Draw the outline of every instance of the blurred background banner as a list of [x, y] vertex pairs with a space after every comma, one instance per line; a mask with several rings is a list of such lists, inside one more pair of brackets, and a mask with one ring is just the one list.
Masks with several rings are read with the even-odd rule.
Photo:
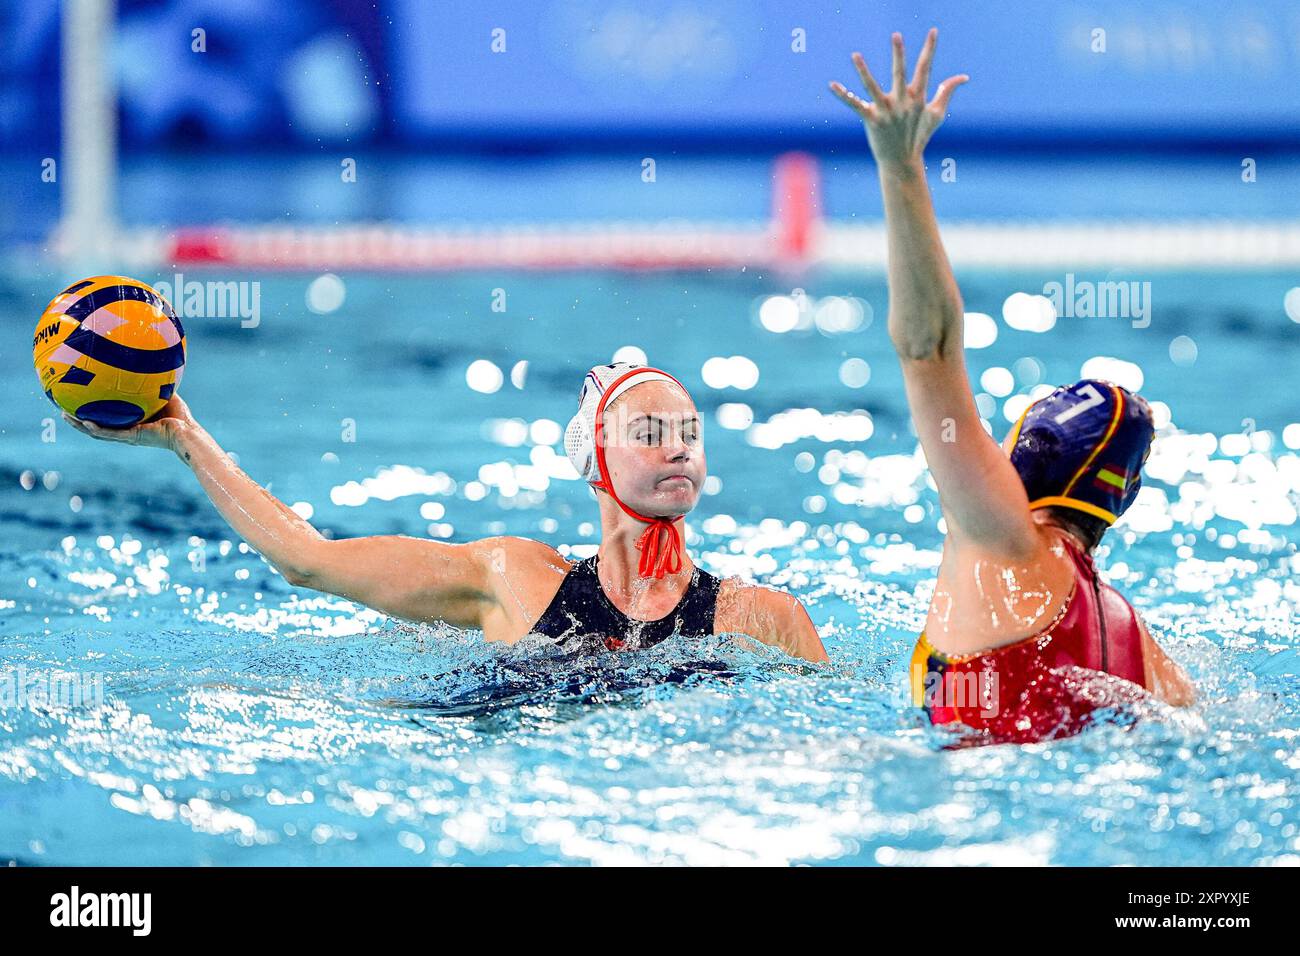
[[1133, 264], [1260, 266], [1300, 262], [1300, 95], [1300, 7], [1289, 0], [1266, 0], [1231, 8], [1186, 0], [1139, 6], [1116, 0], [1089, 3], [941, 2], [790, 6], [773, 0], [434, 2], [426, 0], [121, 0], [11, 1], [0, 11], [0, 175], [10, 188], [0, 212], [0, 243], [133, 268], [164, 263], [310, 269], [329, 261], [337, 268], [745, 267], [775, 261], [877, 267], [883, 263], [878, 195], [861, 125], [826, 89], [830, 78], [858, 86], [848, 54], [859, 48], [882, 79], [889, 77], [889, 32], [900, 28], [914, 51], [929, 24], [942, 30], [932, 83], [960, 71], [971, 75], [926, 155], [935, 167], [935, 200], [957, 265], [1094, 261], [1098, 255]]
[[[1258, 0], [1242, 7], [1176, 0], [1147, 5], [1114, 0], [1073, 3], [884, 2], [793, 6], [778, 0], [682, 0], [660, 3], [541, 0], [537, 2], [431, 2], [427, 0], [119, 0], [112, 58], [124, 151], [190, 144], [308, 150], [329, 144], [588, 147], [653, 136], [657, 143], [806, 148], [858, 135], [824, 87], [831, 76], [854, 82], [847, 54], [860, 48], [883, 79], [888, 75], [888, 31], [898, 27], [913, 46], [932, 22], [942, 27], [938, 73], [968, 71], [973, 78], [943, 136], [953, 142], [1221, 143], [1231, 138], [1290, 143], [1300, 139], [1300, 98], [1292, 93], [1300, 62], [1300, 7], [1291, 0]], [[60, 4], [42, 0], [8, 0], [0, 13], [3, 41], [0, 137], [6, 152], [53, 150], [58, 146]]]

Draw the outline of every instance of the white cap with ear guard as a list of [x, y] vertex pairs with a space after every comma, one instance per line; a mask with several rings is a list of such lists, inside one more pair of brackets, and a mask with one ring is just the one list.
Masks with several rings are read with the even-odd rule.
[[[652, 381], [663, 381], [685, 390], [677, 380], [659, 369], [632, 363], [616, 363], [595, 366], [585, 376], [580, 394], [578, 410], [566, 427], [564, 439], [566, 455], [582, 479], [590, 483], [602, 480], [595, 450], [595, 427], [597, 411], [603, 398], [606, 407], [624, 392], [636, 385]], [[612, 385], [613, 390], [606, 394]]]

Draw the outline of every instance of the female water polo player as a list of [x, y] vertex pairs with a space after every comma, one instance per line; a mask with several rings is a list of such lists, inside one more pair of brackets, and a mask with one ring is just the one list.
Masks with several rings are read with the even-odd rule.
[[601, 539], [596, 556], [570, 563], [548, 544], [518, 537], [494, 537], [466, 543], [447, 543], [399, 535], [329, 540], [240, 470], [174, 395], [155, 420], [124, 430], [106, 429], [63, 415], [77, 429], [99, 439], [171, 449], [190, 467], [217, 509], [240, 535], [278, 569], [289, 583], [342, 596], [398, 617], [482, 629], [487, 640], [513, 643], [534, 632], [578, 648], [645, 648], [674, 635], [743, 634], [808, 660], [826, 661], [825, 650], [802, 604], [788, 593], [731, 579], [721, 580], [696, 567], [682, 546], [684, 516], [695, 507], [707, 471], [700, 422], [687, 389], [668, 373], [648, 367], [622, 364], [593, 367], [583, 382], [578, 410], [565, 433], [566, 452], [581, 476], [595, 489], [601, 517]]
[[938, 233], [922, 158], [925, 145], [944, 117], [952, 92], [969, 78], [960, 74], [941, 82], [931, 103], [925, 101], [937, 32], [929, 31], [910, 85], [906, 82], [902, 37], [893, 34], [893, 86], [886, 95], [858, 53], [852, 59], [871, 99], [870, 104], [835, 82], [830, 89], [863, 119], [882, 187], [889, 252], [889, 333], [902, 364], [906, 393], [918, 437], [938, 490], [947, 532], [933, 598], [911, 664], [912, 696], [936, 724], [961, 723], [999, 741], [1028, 741], [1074, 733], [1102, 706], [1141, 696], [1139, 687], [1174, 705], [1190, 703], [1194, 691], [1184, 672], [1164, 654], [1127, 601], [1099, 579], [1090, 556], [1105, 531], [1135, 499], [1154, 430], [1146, 401], [1113, 384], [1091, 379], [1057, 389], [1028, 408], [1001, 448], [985, 433], [968, 382], [963, 353], [963, 304]]

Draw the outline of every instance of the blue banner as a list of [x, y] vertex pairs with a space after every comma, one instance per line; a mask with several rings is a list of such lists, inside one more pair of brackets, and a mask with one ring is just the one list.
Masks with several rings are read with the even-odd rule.
[[[973, 80], [957, 94], [946, 138], [994, 142], [1102, 140], [1123, 145], [1166, 140], [1234, 146], [1240, 140], [1286, 142], [1300, 140], [1300, 7], [1290, 0], [1258, 0], [1242, 7], [1177, 0], [1141, 5], [1122, 0], [1079, 3], [906, 0], [814, 6], [766, 0], [513, 0], [505, 2], [242, 0], [238, 2], [120, 0], [114, 44], [120, 125], [125, 149], [186, 144], [309, 148], [346, 143], [389, 145], [538, 143], [564, 146], [635, 140], [745, 146], [808, 146], [860, 136], [852, 119], [825, 89], [830, 78], [858, 86], [848, 55], [860, 49], [883, 82], [889, 75], [889, 33], [901, 29], [913, 54], [931, 23], [942, 30], [933, 80], [966, 71]], [[57, 147], [59, 108], [59, 6], [44, 0], [13, 0], [0, 11], [0, 136], [9, 151]]]

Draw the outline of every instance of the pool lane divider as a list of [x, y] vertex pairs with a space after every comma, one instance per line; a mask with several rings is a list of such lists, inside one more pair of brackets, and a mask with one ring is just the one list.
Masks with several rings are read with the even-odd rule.
[[189, 226], [170, 231], [143, 228], [122, 233], [115, 250], [134, 266], [216, 267], [295, 271], [348, 270], [424, 272], [503, 268], [549, 271], [588, 269], [654, 270], [658, 269], [725, 270], [780, 266], [783, 271], [797, 271], [812, 261], [819, 228], [819, 176], [817, 159], [801, 152], [777, 156], [771, 175], [771, 218], [767, 221], [713, 222], [677, 218], [655, 222], [607, 221], [537, 224], [455, 224], [414, 226], [386, 223], [293, 227], [273, 224], [241, 226]]
[[[731, 271], [770, 269], [788, 277], [813, 268], [884, 270], [886, 263], [885, 229], [881, 220], [829, 221], [823, 217], [820, 166], [815, 156], [792, 151], [775, 157], [771, 177], [771, 217], [766, 221], [714, 222], [677, 218], [655, 222], [603, 221], [558, 223], [405, 225], [386, 223], [294, 227], [277, 224], [124, 230], [116, 234], [113, 248], [125, 267], [228, 268], [275, 271], [443, 272], [501, 268], [543, 271], [568, 271], [589, 269]], [[1300, 220], [1240, 221], [1217, 219], [1158, 221], [1136, 219], [1095, 221], [1025, 220], [989, 221], [944, 221], [944, 247], [956, 267], [1105, 267], [1270, 269], [1300, 267]], [[57, 252], [65, 242], [57, 234], [52, 240]]]

